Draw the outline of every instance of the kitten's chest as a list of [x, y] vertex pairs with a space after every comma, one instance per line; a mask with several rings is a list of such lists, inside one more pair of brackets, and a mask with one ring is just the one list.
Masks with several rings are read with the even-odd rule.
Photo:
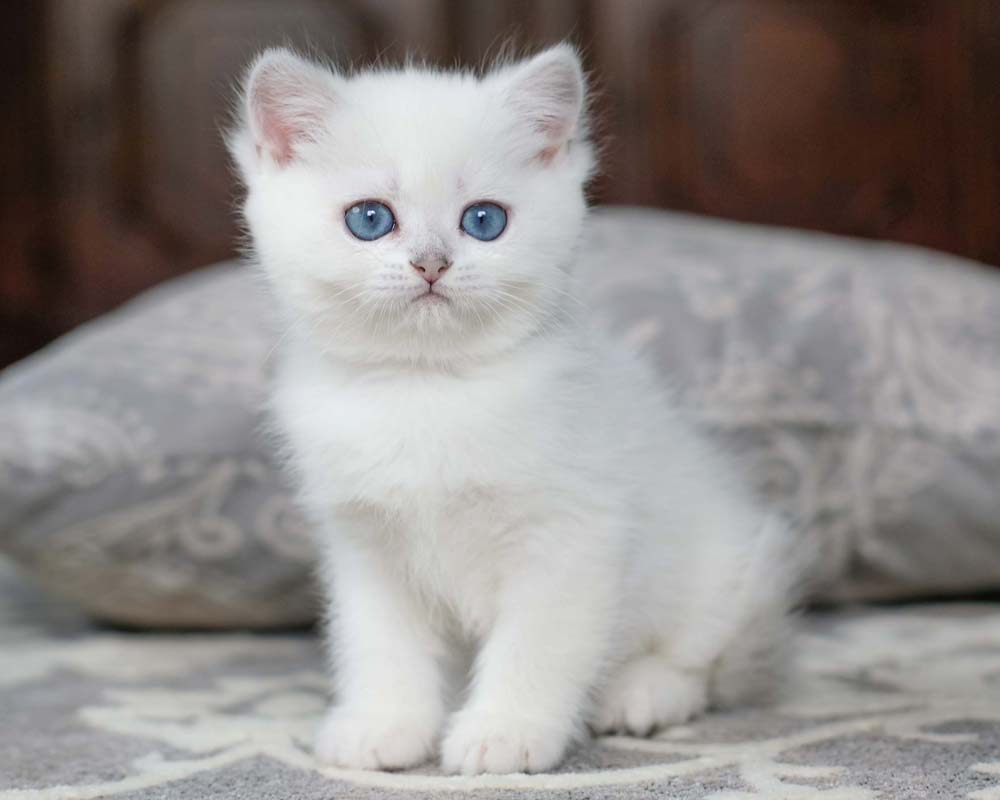
[[276, 408], [309, 483], [324, 485], [324, 494], [333, 502], [357, 502], [403, 509], [432, 504], [442, 511], [457, 498], [484, 488], [493, 493], [520, 484], [541, 467], [546, 451], [545, 425], [532, 410], [530, 400], [514, 387], [495, 380], [421, 379], [417, 380], [325, 381], [317, 385], [302, 381], [287, 386], [276, 396]]
[[461, 380], [422, 377], [414, 380], [341, 380], [310, 370], [281, 376], [274, 399], [275, 411], [288, 438], [305, 492], [303, 498], [316, 518], [338, 521], [368, 546], [376, 547], [423, 599], [452, 613], [466, 631], [479, 634], [488, 628], [495, 612], [496, 590], [509, 563], [522, 558], [520, 533], [526, 520], [548, 513], [552, 498], [564, 497], [577, 429], [565, 415], [566, 393], [540, 369], [521, 364], [509, 370]]

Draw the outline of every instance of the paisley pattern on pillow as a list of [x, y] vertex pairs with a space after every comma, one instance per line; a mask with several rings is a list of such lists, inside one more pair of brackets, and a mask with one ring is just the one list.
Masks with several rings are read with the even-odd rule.
[[[753, 481], [819, 541], [823, 555], [813, 579], [814, 590], [830, 598], [868, 598], [970, 592], [1000, 585], [1000, 271], [932, 251], [729, 223], [653, 210], [608, 208], [595, 211], [577, 265], [578, 281], [594, 313], [618, 337], [646, 353], [672, 387], [681, 409], [733, 449]], [[170, 282], [72, 334], [0, 375], [0, 551], [11, 555], [39, 580], [101, 618], [134, 626], [266, 627], [306, 623], [315, 613], [309, 536], [277, 461], [263, 411], [269, 366], [278, 336], [266, 297], [249, 270], [228, 263]]]

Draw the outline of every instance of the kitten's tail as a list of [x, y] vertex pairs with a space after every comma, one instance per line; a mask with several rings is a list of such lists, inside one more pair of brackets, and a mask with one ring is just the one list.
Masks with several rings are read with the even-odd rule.
[[772, 701], [777, 697], [788, 673], [792, 657], [793, 612], [804, 599], [806, 578], [814, 561], [816, 549], [812, 541], [801, 535], [782, 518], [770, 516], [762, 526], [739, 587], [731, 601], [743, 611], [736, 635], [714, 665], [709, 688], [711, 706], [725, 708]]

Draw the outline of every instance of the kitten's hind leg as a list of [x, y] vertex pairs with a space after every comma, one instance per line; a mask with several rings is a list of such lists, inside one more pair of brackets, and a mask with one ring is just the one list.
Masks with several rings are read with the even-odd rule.
[[675, 665], [660, 651], [640, 655], [624, 663], [613, 675], [600, 693], [590, 725], [598, 734], [625, 733], [637, 736], [646, 736], [659, 728], [684, 722], [704, 711], [708, 703], [709, 672], [681, 669]]

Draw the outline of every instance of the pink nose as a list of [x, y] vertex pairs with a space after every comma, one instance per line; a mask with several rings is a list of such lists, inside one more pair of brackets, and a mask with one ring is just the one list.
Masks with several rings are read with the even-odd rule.
[[451, 264], [448, 260], [440, 256], [433, 256], [410, 262], [411, 266], [430, 284], [435, 283], [446, 270], [450, 268]]

